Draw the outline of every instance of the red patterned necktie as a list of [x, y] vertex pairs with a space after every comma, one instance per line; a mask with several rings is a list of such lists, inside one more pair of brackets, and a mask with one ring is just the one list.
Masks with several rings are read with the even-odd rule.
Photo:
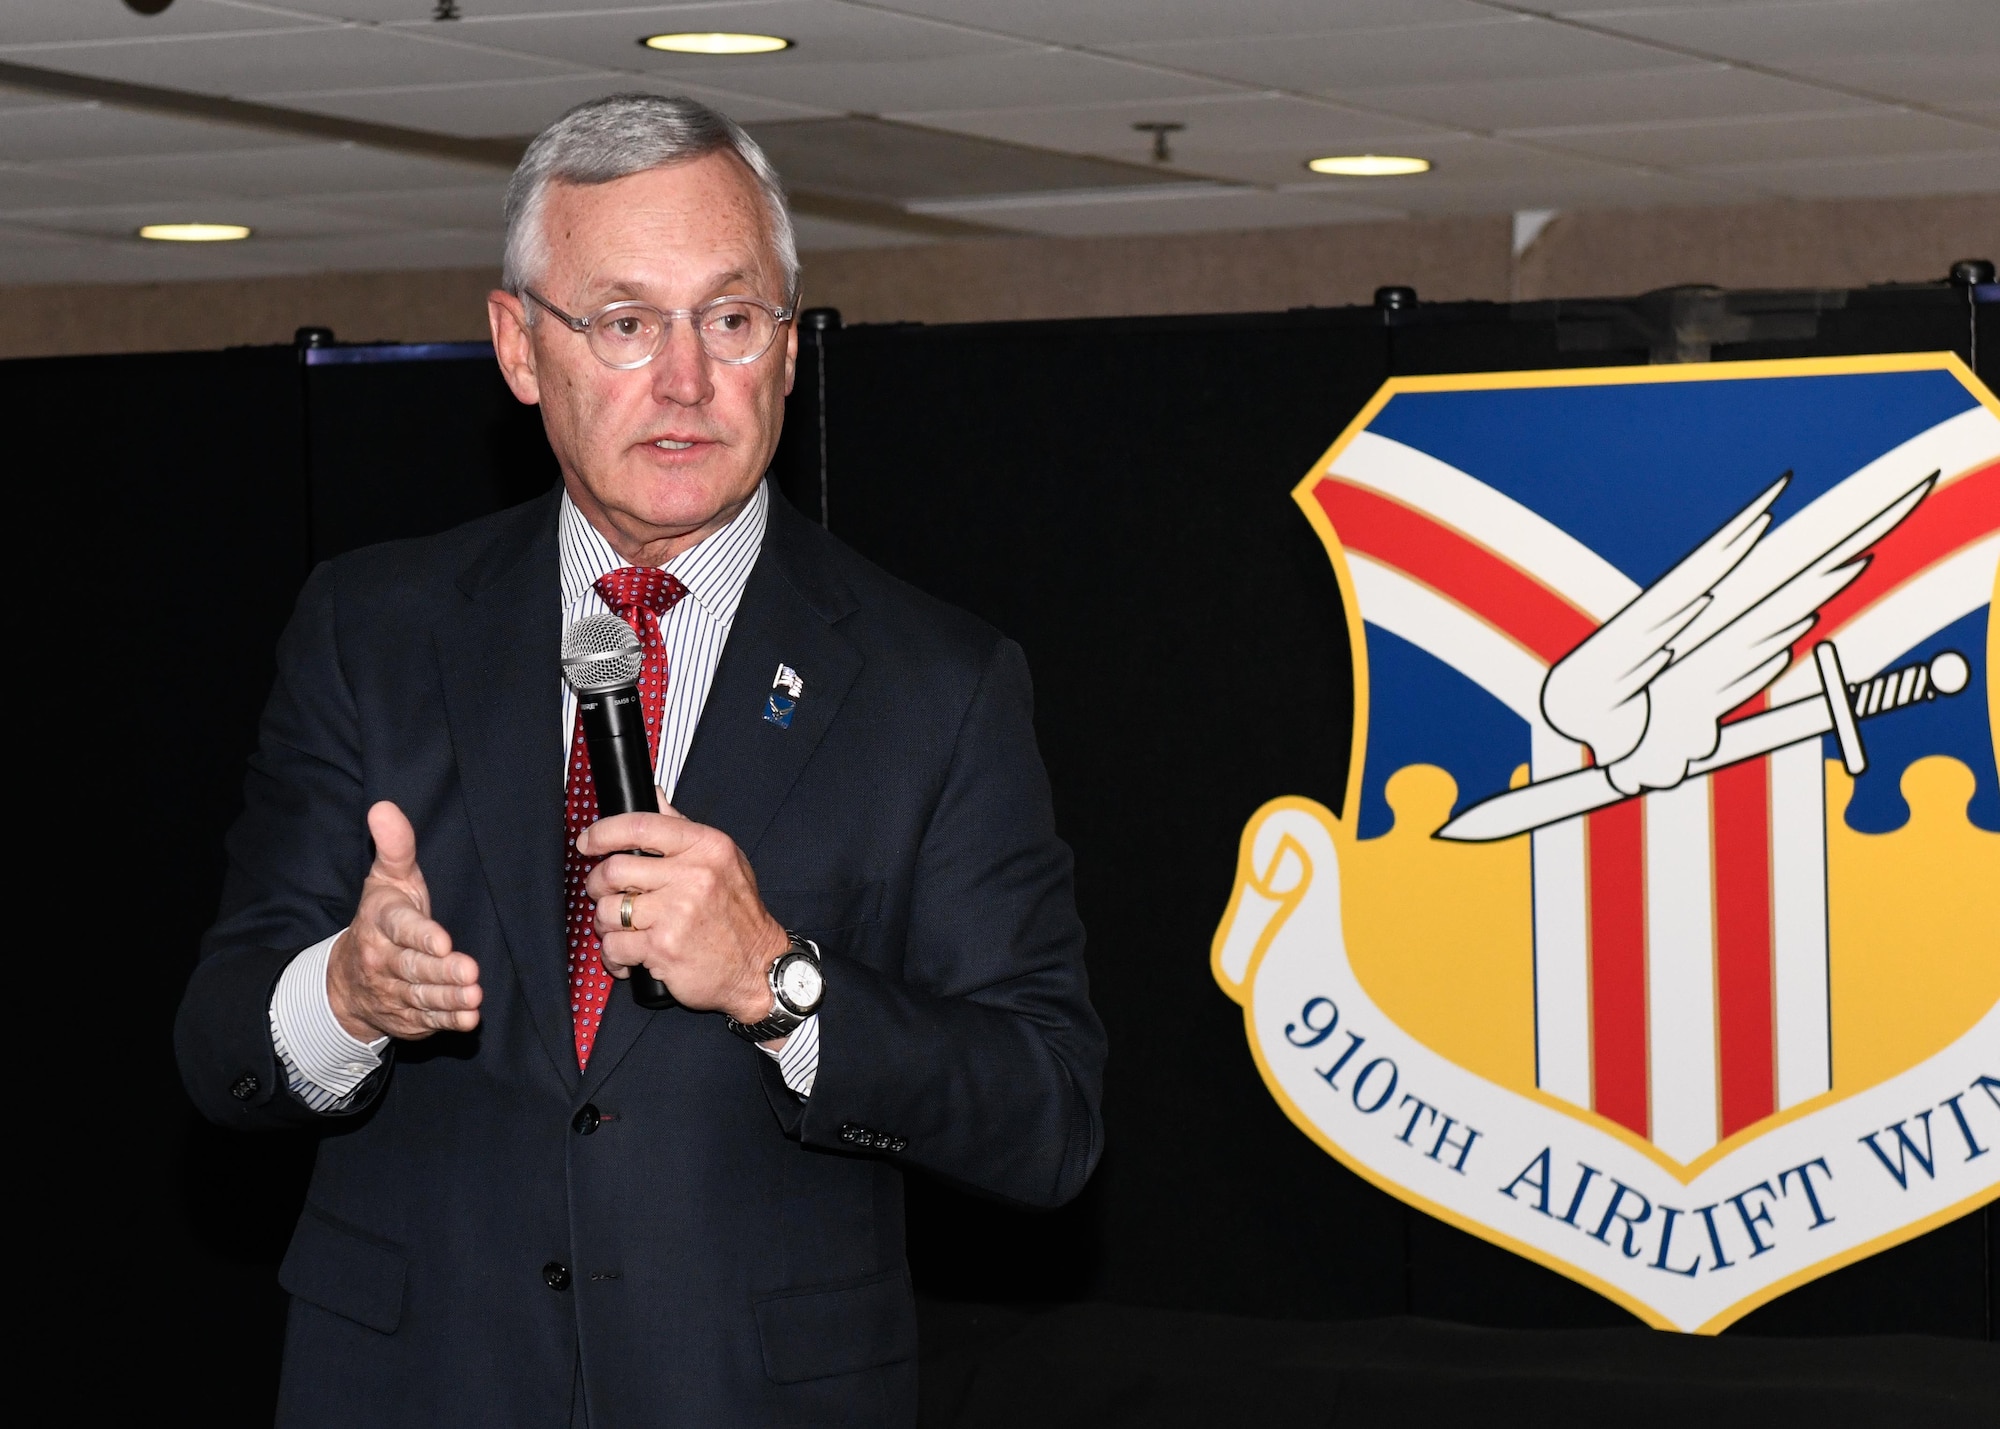
[[[601, 938], [595, 929], [595, 906], [585, 891], [586, 878], [599, 859], [583, 857], [576, 849], [576, 837], [600, 817], [581, 720], [576, 720], [566, 775], [565, 824], [565, 886], [569, 977], [575, 1045], [580, 1070], [587, 1065], [613, 980], [603, 967]], [[631, 625], [642, 643], [642, 664], [639, 685], [649, 750], [656, 766], [669, 672], [659, 618], [689, 592], [679, 580], [658, 568], [625, 566], [599, 577], [594, 586], [611, 610]]]

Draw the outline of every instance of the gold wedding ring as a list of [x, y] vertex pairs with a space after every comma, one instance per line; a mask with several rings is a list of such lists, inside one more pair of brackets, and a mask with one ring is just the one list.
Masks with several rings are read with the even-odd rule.
[[632, 896], [628, 893], [622, 895], [619, 910], [620, 923], [623, 930], [630, 931], [634, 930], [633, 919], [634, 906]]

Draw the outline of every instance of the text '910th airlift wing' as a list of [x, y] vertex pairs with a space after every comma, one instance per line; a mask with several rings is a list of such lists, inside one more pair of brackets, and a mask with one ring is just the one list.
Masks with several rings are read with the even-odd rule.
[[1349, 619], [1356, 699], [1350, 783], [1341, 810], [1282, 796], [1259, 810], [1242, 833], [1236, 888], [1212, 945], [1214, 976], [1243, 1007], [1252, 1054], [1272, 1094], [1301, 1129], [1353, 1170], [1413, 1205], [1584, 1282], [1658, 1326], [1712, 1332], [1793, 1287], [2000, 1197], [2000, 950], [2000, 696], [1992, 608], [2000, 565], [2000, 405], [1951, 354], [1392, 379], [1294, 491], [1335, 566]]

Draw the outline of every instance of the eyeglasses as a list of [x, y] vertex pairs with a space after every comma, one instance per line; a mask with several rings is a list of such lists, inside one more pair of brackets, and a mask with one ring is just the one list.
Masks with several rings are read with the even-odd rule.
[[704, 352], [714, 361], [739, 366], [757, 360], [770, 348], [780, 328], [795, 316], [794, 307], [773, 305], [753, 297], [730, 295], [714, 299], [697, 308], [665, 310], [632, 299], [610, 303], [581, 319], [565, 312], [528, 287], [521, 292], [574, 331], [585, 335], [594, 356], [605, 365], [622, 371], [644, 366], [660, 354], [674, 321], [689, 320]]

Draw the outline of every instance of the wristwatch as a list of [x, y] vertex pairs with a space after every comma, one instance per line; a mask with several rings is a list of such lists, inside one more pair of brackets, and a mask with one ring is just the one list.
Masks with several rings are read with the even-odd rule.
[[773, 962], [767, 975], [774, 1002], [773, 1011], [758, 1023], [745, 1024], [725, 1015], [725, 1023], [731, 1031], [748, 1041], [761, 1043], [786, 1036], [816, 1013], [823, 999], [824, 987], [820, 950], [812, 941], [787, 930], [790, 947]]

